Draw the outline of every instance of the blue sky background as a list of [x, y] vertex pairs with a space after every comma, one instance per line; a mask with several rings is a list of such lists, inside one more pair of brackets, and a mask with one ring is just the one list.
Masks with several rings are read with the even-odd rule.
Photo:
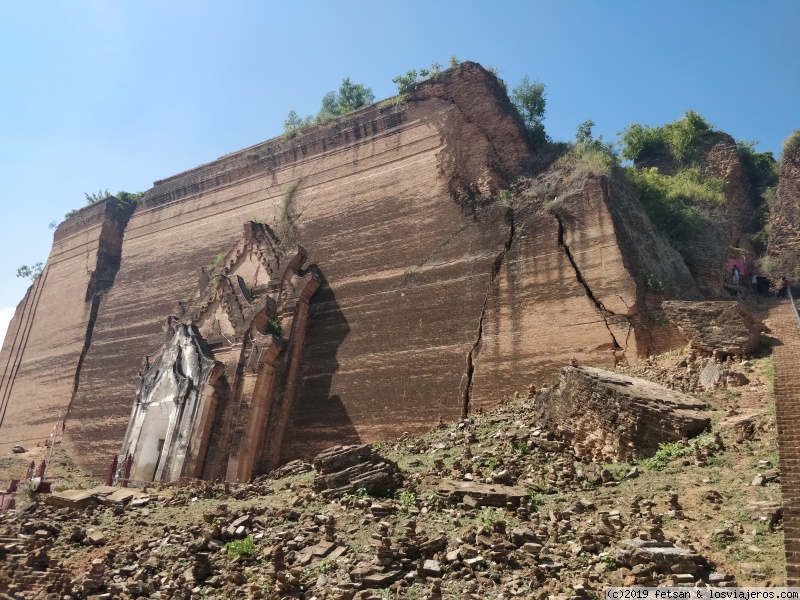
[[145, 191], [153, 182], [280, 134], [286, 114], [293, 109], [303, 115], [318, 112], [321, 97], [348, 76], [372, 88], [378, 100], [395, 94], [394, 76], [436, 61], [446, 65], [449, 55], [495, 67], [512, 88], [525, 73], [547, 85], [546, 131], [556, 140], [572, 139], [577, 125], [590, 118], [596, 122], [595, 133], [615, 140], [615, 133], [633, 122], [658, 125], [675, 120], [690, 108], [737, 139], [760, 140], [760, 150], [779, 154], [782, 140], [800, 126], [800, 3], [795, 0], [614, 1], [440, 2], [339, 2], [55, 0], [37, 2], [0, 2], [0, 334], [30, 282], [14, 277], [18, 266], [46, 260], [54, 234], [47, 223], [62, 220], [67, 211], [85, 204], [84, 192]]

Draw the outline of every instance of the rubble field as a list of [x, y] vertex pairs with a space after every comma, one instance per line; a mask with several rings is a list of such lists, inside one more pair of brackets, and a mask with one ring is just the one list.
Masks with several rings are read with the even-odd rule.
[[[750, 359], [729, 358], [723, 363], [690, 348], [620, 367], [606, 378], [619, 388], [621, 376], [638, 377], [689, 395], [712, 425], [693, 439], [668, 440], [646, 458], [624, 451], [630, 462], [612, 462], [609, 452], [593, 451], [584, 427], [566, 430], [553, 420], [542, 419], [543, 402], [559, 388], [531, 389], [504, 400], [495, 410], [435, 428], [423, 436], [405, 436], [385, 443], [329, 449], [312, 462], [294, 461], [266, 478], [242, 485], [198, 481], [144, 489], [105, 488], [70, 464], [63, 448], [57, 447], [49, 476], [58, 478], [51, 496], [20, 489], [16, 509], [0, 515], [0, 598], [162, 598], [499, 598], [598, 597], [607, 585], [757, 586], [785, 584], [784, 556], [770, 348], [762, 344]], [[22, 454], [1, 457], [0, 474], [7, 480], [24, 474], [25, 466], [46, 450], [35, 447]], [[650, 387], [647, 410], [651, 412], [656, 387]], [[607, 393], [599, 410], [609, 407]]]

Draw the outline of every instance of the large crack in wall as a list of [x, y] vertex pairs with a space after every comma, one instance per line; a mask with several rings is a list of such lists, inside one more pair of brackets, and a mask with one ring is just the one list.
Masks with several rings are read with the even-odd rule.
[[85, 359], [91, 346], [93, 334], [103, 296], [110, 290], [113, 285], [121, 263], [122, 245], [125, 230], [136, 204], [122, 204], [116, 198], [112, 197], [105, 202], [116, 202], [116, 205], [107, 208], [108, 212], [103, 218], [98, 244], [96, 267], [92, 273], [86, 294], [86, 302], [91, 301], [90, 313], [85, 334], [84, 342], [75, 371], [72, 391], [69, 402], [63, 421], [64, 426], [78, 394], [81, 378], [81, 374]]
[[[595, 306], [602, 317], [605, 325], [613, 342], [614, 350], [625, 350], [632, 327], [627, 315], [619, 315], [606, 308], [602, 302], [594, 294], [582, 274], [573, 256], [569, 247], [564, 240], [564, 236], [565, 228], [562, 220], [557, 214], [553, 214], [558, 224], [558, 245], [563, 249], [566, 256], [573, 269], [577, 280], [582, 286], [587, 297]], [[616, 317], [622, 317], [627, 321], [629, 327], [625, 342], [626, 346], [621, 346], [610, 327], [608, 318], [611, 316]]]
[[463, 419], [468, 417], [474, 373], [474, 360], [480, 349], [483, 335], [483, 326], [490, 294], [496, 278], [501, 269], [506, 255], [514, 240], [515, 230], [514, 211], [510, 208], [509, 215], [509, 230], [507, 239], [502, 250], [493, 261], [489, 280], [484, 297], [478, 324], [478, 329], [476, 338], [466, 357], [466, 370], [462, 379], [463, 383], [461, 394], [461, 415]]

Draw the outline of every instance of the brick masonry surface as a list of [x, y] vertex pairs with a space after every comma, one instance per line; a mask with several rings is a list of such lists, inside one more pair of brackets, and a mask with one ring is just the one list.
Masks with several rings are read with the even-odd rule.
[[780, 340], [780, 345], [774, 346], [775, 390], [776, 414], [780, 462], [781, 486], [784, 514], [784, 533], [786, 564], [787, 586], [800, 586], [800, 329], [789, 302], [784, 302], [770, 311], [770, 322], [774, 336]]

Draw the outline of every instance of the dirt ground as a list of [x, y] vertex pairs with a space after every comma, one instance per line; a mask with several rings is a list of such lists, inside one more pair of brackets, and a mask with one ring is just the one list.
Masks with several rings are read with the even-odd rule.
[[[630, 582], [636, 571], [615, 558], [619, 540], [635, 537], [652, 525], [634, 515], [633, 504], [649, 501], [664, 538], [707, 559], [707, 572], [729, 577], [742, 586], [779, 586], [785, 583], [782, 523], [775, 516], [781, 501], [772, 381], [771, 350], [768, 339], [751, 359], [730, 366], [750, 381], [742, 386], [697, 393], [710, 409], [712, 429], [700, 436], [703, 460], [696, 460], [692, 446], [678, 443], [663, 447], [656, 457], [633, 464], [604, 464], [610, 480], [604, 483], [576, 482], [560, 477], [573, 460], [566, 455], [518, 445], [518, 431], [537, 429], [534, 397], [507, 398], [495, 411], [431, 430], [428, 434], [374, 445], [381, 453], [398, 464], [406, 480], [391, 498], [374, 499], [360, 492], [340, 500], [326, 500], [311, 490], [314, 471], [246, 486], [202, 485], [192, 488], [148, 489], [151, 501], [144, 507], [98, 505], [83, 511], [44, 506], [42, 497], [24, 490], [18, 495], [17, 513], [0, 516], [0, 534], [25, 537], [25, 522], [57, 524], [59, 531], [48, 538], [48, 554], [72, 577], [73, 597], [84, 597], [84, 580], [93, 560], [100, 559], [107, 565], [105, 590], [114, 584], [117, 597], [131, 597], [128, 562], [145, 571], [145, 584], [162, 591], [160, 597], [222, 597], [230, 593], [269, 598], [277, 593], [273, 549], [289, 540], [290, 556], [302, 556], [302, 547], [320, 541], [324, 517], [335, 515], [337, 541], [347, 551], [336, 559], [315, 558], [292, 571], [309, 597], [347, 597], [347, 582], [374, 565], [375, 547], [381, 521], [388, 525], [395, 542], [409, 521], [414, 521], [420, 539], [446, 538], [446, 551], [480, 545], [481, 536], [530, 526], [541, 539], [542, 553], [530, 560], [518, 549], [511, 551], [512, 560], [496, 562], [487, 558], [495, 549], [480, 550], [487, 559], [484, 568], [469, 569], [447, 561], [445, 550], [432, 555], [443, 567], [439, 578], [405, 577], [382, 589], [359, 593], [364, 597], [436, 597], [438, 579], [444, 597], [543, 597], [550, 595], [598, 594], [604, 585]], [[498, 508], [471, 510], [441, 502], [441, 483], [460, 476], [468, 443], [476, 480], [508, 470], [528, 492], [534, 519]], [[626, 374], [659, 382], [686, 381], [688, 348], [635, 363], [625, 369]], [[49, 472], [56, 490], [92, 487], [99, 483], [72, 464], [64, 448], [57, 445]], [[228, 545], [215, 545], [213, 529], [246, 514], [255, 515], [247, 535], [254, 548], [239, 554]], [[0, 481], [21, 477], [30, 460], [40, 461], [48, 449], [42, 447], [0, 458]], [[214, 585], [186, 579], [185, 572], [200, 549], [212, 555]], [[585, 533], [596, 530], [601, 516], [619, 511], [619, 520], [608, 544], [587, 544]], [[83, 532], [100, 531], [106, 537], [103, 546], [74, 541], [69, 534], [77, 528]], [[377, 503], [390, 509], [389, 514], [374, 516], [370, 507]], [[719, 434], [725, 450], [712, 449], [713, 435]], [[676, 513], [670, 502], [675, 494], [681, 509]], [[759, 474], [765, 477], [762, 485], [751, 485]], [[549, 525], [549, 540], [540, 534]], [[639, 476], [627, 476], [635, 466]], [[760, 316], [769, 320], [764, 305]]]

